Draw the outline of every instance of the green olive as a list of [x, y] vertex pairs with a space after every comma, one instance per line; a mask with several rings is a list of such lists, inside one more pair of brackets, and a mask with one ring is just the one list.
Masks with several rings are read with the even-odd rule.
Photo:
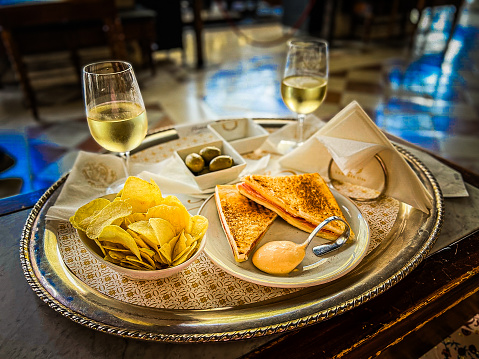
[[213, 159], [218, 156], [221, 155], [221, 150], [218, 148], [214, 146], [209, 146], [202, 148], [199, 153], [203, 158], [206, 163], [208, 163]]
[[191, 153], [190, 155], [189, 153], [185, 159], [185, 163], [189, 169], [193, 172], [199, 172], [203, 170], [205, 164], [204, 161], [203, 157], [196, 153]]
[[216, 157], [210, 162], [209, 166], [209, 170], [212, 171], [216, 171], [232, 167], [233, 163], [233, 160], [231, 156], [225, 155], [221, 155]]

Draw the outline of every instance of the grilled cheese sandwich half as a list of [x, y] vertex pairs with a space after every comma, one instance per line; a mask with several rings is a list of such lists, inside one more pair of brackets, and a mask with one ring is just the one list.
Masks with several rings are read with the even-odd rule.
[[[337, 202], [326, 183], [320, 175], [316, 173], [275, 177], [262, 175], [251, 175], [243, 178], [243, 182], [237, 185], [240, 193], [245, 196], [263, 206], [275, 212], [290, 224], [309, 233], [313, 231], [321, 222], [331, 216], [338, 216], [343, 219], [345, 219]], [[326, 239], [333, 240], [343, 233], [344, 228], [344, 224], [339, 221], [332, 221], [319, 232], [318, 236]]]
[[249, 255], [264, 235], [277, 216], [275, 212], [270, 210], [240, 194], [235, 185], [217, 185], [215, 189], [215, 199], [218, 212], [221, 223], [234, 255], [236, 262], [242, 262], [247, 260]]

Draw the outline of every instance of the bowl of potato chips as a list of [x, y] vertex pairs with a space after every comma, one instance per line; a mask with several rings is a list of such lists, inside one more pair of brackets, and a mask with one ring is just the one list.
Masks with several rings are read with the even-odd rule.
[[203, 251], [205, 244], [205, 234], [208, 227], [208, 221], [204, 216], [190, 214], [178, 198], [174, 196], [163, 197], [159, 188], [154, 181], [149, 182], [132, 176], [127, 179], [123, 188], [119, 193], [97, 198], [80, 207], [70, 219], [70, 223], [76, 228], [80, 238], [88, 251], [101, 262], [130, 279], [143, 280], [152, 280], [167, 277], [179, 272], [191, 264]]

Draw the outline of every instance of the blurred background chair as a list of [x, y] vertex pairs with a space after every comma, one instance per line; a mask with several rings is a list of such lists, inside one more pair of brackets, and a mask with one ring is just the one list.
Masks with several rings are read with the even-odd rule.
[[[4, 47], [20, 83], [26, 100], [35, 119], [40, 120], [36, 95], [29, 76], [28, 66], [24, 60], [25, 55], [61, 51], [68, 51], [80, 84], [82, 66], [78, 50], [82, 48], [107, 44], [113, 57], [119, 59], [126, 59], [127, 55], [125, 44], [125, 37], [114, 0], [69, 0], [57, 1], [53, 0], [44, 2], [22, 2], [8, 6], [0, 6], [0, 19], [1, 35]], [[99, 32], [104, 36], [97, 36]]]

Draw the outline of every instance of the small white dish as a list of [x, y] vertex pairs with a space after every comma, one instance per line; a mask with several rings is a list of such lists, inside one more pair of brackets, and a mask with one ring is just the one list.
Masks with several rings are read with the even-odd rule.
[[[228, 143], [222, 139], [215, 141], [185, 148], [175, 151], [175, 155], [181, 159], [181, 162], [191, 176], [196, 182], [200, 190], [212, 188], [219, 184], [225, 184], [237, 179], [244, 168], [246, 167], [246, 163], [239, 153]], [[192, 153], [198, 153], [203, 147], [214, 146], [220, 149], [222, 155], [228, 155], [232, 157], [233, 161], [233, 166], [226, 169], [215, 171], [200, 175], [196, 175], [188, 169], [185, 163], [185, 160], [188, 155]]]
[[217, 121], [209, 124], [207, 126], [210, 131], [229, 142], [238, 153], [242, 154], [252, 152], [261, 146], [267, 138], [269, 134], [264, 128], [249, 118], [244, 118], [242, 119], [230, 119]]
[[92, 239], [88, 238], [84, 232], [77, 230], [81, 241], [85, 247], [96, 259], [110, 268], [124, 276], [134, 280], [154, 280], [171, 276], [181, 271], [186, 268], [195, 261], [204, 249], [206, 244], [206, 235], [201, 240], [200, 245], [196, 252], [186, 261], [176, 266], [166, 268], [157, 270], [139, 270], [126, 268], [105, 260], [100, 249]]

